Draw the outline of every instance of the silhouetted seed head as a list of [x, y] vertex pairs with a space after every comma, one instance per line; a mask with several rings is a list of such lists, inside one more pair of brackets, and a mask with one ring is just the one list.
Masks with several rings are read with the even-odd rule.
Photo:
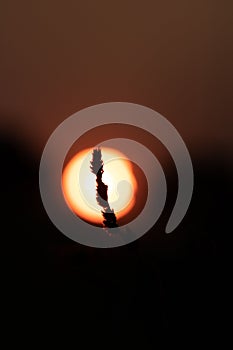
[[95, 150], [94, 148], [92, 155], [92, 159], [90, 163], [91, 164], [90, 168], [93, 174], [97, 175], [99, 171], [101, 174], [103, 171], [103, 163], [101, 150], [100, 148], [96, 148]]
[[104, 219], [103, 223], [104, 227], [112, 228], [118, 226], [116, 220], [117, 222], [116, 217], [113, 209], [110, 209], [108, 201], [108, 186], [102, 182], [102, 175], [104, 171], [103, 168], [103, 163], [101, 149], [97, 148], [93, 150], [92, 155], [92, 159], [90, 163], [90, 168], [92, 172], [96, 175], [96, 180], [97, 184], [96, 188], [97, 192], [96, 197], [97, 203], [103, 208], [102, 213]]

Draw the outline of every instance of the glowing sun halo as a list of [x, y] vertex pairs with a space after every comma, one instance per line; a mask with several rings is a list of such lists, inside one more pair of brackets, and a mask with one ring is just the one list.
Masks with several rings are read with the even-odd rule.
[[[88, 148], [76, 154], [68, 163], [63, 170], [62, 179], [62, 186], [64, 197], [71, 210], [81, 218], [95, 224], [101, 224], [103, 220], [101, 213], [101, 209], [96, 200], [96, 176], [90, 171], [90, 162], [92, 158], [92, 154], [93, 148]], [[128, 214], [134, 205], [135, 201], [135, 192], [137, 189], [137, 183], [132, 170], [132, 165], [125, 155], [114, 149], [103, 147], [101, 147], [102, 157], [104, 164], [104, 172], [101, 180], [108, 186], [108, 201], [111, 207], [114, 211], [118, 220]]]

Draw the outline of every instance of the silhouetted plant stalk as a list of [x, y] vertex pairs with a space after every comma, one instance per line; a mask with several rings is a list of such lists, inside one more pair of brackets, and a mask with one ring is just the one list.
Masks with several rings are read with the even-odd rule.
[[97, 182], [96, 191], [96, 197], [97, 203], [104, 209], [102, 210], [101, 211], [104, 219], [103, 222], [103, 226], [106, 227], [110, 228], [117, 227], [117, 220], [113, 209], [110, 208], [108, 201], [108, 186], [103, 183], [102, 180], [102, 175], [104, 171], [103, 168], [104, 164], [103, 163], [101, 150], [100, 148], [96, 148], [95, 150], [94, 148], [92, 155], [92, 159], [90, 163], [91, 164], [90, 168], [92, 172], [96, 175], [96, 184]]

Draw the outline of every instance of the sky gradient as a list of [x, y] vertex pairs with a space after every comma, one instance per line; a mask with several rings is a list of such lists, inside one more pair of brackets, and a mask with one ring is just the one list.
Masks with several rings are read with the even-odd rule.
[[1, 24], [0, 37], [1, 48], [0, 69], [1, 82], [0, 91], [0, 128], [3, 134], [19, 138], [39, 157], [48, 138], [54, 129], [66, 118], [80, 109], [103, 102], [118, 101], [138, 103], [154, 109], [166, 117], [179, 131], [192, 154], [198, 155], [219, 153], [220, 158], [232, 153], [231, 121], [232, 117], [232, 26], [231, 15], [233, 6], [231, 1], [170, 1], [147, 1], [142, 3], [127, 0], [111, 4], [107, 1], [88, 1], [82, 2], [70, 0], [66, 2], [50, 0], [41, 2], [24, 0], [19, 2], [3, 0], [1, 4], [0, 19]]

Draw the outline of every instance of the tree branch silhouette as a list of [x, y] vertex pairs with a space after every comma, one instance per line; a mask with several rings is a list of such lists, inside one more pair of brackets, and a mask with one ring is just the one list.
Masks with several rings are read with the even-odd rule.
[[96, 175], [96, 184], [97, 182], [96, 191], [96, 199], [98, 204], [103, 208], [101, 211], [104, 219], [103, 222], [103, 226], [109, 228], [118, 227], [117, 222], [117, 220], [113, 209], [110, 208], [108, 201], [108, 186], [102, 182], [102, 175], [104, 171], [103, 168], [104, 164], [103, 163], [101, 149], [97, 148], [93, 150], [92, 157], [90, 168], [92, 172]]

